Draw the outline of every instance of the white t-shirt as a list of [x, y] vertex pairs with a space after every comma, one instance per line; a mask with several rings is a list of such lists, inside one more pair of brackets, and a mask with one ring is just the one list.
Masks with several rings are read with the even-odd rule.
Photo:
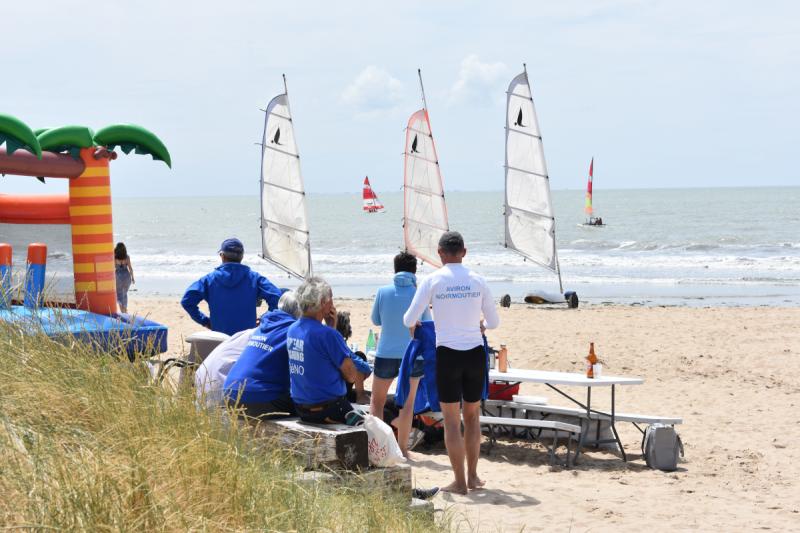
[[403, 319], [405, 327], [411, 327], [424, 310], [431, 304], [436, 332], [436, 345], [458, 350], [468, 350], [483, 344], [480, 328], [482, 313], [484, 318], [484, 326], [488, 329], [496, 328], [499, 324], [499, 319], [491, 293], [484, 279], [459, 263], [449, 263], [425, 278], [418, 287], [413, 300]]
[[228, 339], [219, 344], [206, 358], [198, 368], [195, 374], [195, 385], [198, 403], [204, 402], [206, 407], [215, 407], [224, 405], [223, 385], [230, 370], [239, 358], [249, 340], [251, 335], [257, 328], [253, 328], [236, 333]]

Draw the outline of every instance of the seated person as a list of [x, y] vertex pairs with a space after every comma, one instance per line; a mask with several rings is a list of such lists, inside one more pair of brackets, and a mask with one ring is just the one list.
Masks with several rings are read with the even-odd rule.
[[[337, 317], [330, 285], [320, 277], [311, 277], [302, 283], [296, 291], [302, 314], [301, 318], [288, 328], [287, 341], [289, 360], [290, 392], [300, 418], [304, 421], [314, 423], [348, 423], [352, 425], [360, 421], [360, 416], [347, 416], [354, 409], [346, 397], [346, 382], [354, 383], [358, 373], [350, 352], [343, 338], [335, 329]], [[322, 324], [323, 318], [327, 325]]]
[[[358, 372], [355, 383], [347, 383], [347, 397], [348, 401], [364, 405], [370, 403], [370, 398], [364, 388], [364, 380], [369, 377], [372, 371], [364, 353], [360, 351], [354, 351], [351, 356]], [[352, 335], [352, 329], [350, 321], [350, 313], [347, 311], [337, 311], [336, 329], [347, 342]]]
[[244, 409], [244, 416], [254, 418], [276, 418], [296, 415], [295, 409], [289, 393], [289, 366], [286, 340], [288, 329], [300, 315], [300, 309], [294, 292], [290, 291], [284, 293], [279, 300], [277, 309], [266, 313], [261, 317], [260, 324], [252, 333], [238, 360], [230, 370], [224, 383], [224, 391], [228, 405], [235, 405]]
[[256, 329], [246, 329], [231, 336], [219, 344], [205, 359], [197, 368], [194, 379], [198, 405], [210, 408], [215, 407], [224, 407], [225, 403], [223, 391], [223, 387], [228, 373], [238, 359], [245, 347], [251, 334]]

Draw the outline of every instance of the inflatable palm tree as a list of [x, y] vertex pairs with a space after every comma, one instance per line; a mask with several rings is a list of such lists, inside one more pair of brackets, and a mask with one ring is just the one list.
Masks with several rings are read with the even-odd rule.
[[48, 177], [69, 179], [69, 194], [64, 196], [48, 196], [0, 195], [0, 223], [51, 224], [67, 224], [71, 225], [75, 297], [78, 308], [102, 314], [116, 313], [112, 215], [109, 162], [118, 156], [113, 150], [118, 147], [125, 153], [147, 154], [171, 167], [171, 159], [167, 148], [156, 135], [139, 126], [124, 124], [108, 126], [96, 132], [84, 126], [67, 126], [33, 131], [21, 121], [11, 116], [0, 114], [0, 174], [12, 174], [34, 176], [43, 181]]

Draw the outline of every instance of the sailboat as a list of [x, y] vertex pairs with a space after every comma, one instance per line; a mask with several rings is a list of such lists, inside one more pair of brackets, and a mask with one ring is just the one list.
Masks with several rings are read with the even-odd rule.
[[411, 115], [407, 124], [404, 154], [404, 212], [403, 221], [405, 250], [432, 266], [437, 268], [442, 266], [437, 252], [439, 239], [443, 233], [449, 230], [448, 218], [439, 161], [432, 133], [420, 70], [418, 69], [422, 97], [423, 107]]
[[604, 226], [602, 218], [594, 217], [593, 214], [592, 196], [593, 182], [593, 157], [590, 164], [585, 203], [585, 212], [588, 218], [587, 219], [583, 226]]
[[286, 84], [286, 79], [284, 74], [284, 92], [271, 100], [266, 108], [264, 129], [262, 141], [261, 182], [261, 212], [262, 258], [301, 280], [312, 275], [307, 207], [298, 151]]
[[384, 211], [384, 206], [380, 201], [371, 186], [368, 177], [365, 176], [363, 186], [363, 210], [369, 213], [382, 212]]
[[557, 275], [559, 286], [559, 293], [543, 291], [529, 293], [524, 300], [529, 303], [567, 303], [571, 307], [578, 307], [578, 296], [572, 291], [564, 292], [555, 239], [555, 220], [551, 197], [550, 186], [540, 130], [525, 65], [524, 70], [510, 82], [507, 93], [505, 173], [505, 246]]

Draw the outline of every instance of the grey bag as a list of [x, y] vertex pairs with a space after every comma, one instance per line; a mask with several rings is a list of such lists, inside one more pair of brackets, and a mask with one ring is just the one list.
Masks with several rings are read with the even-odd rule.
[[673, 471], [677, 469], [678, 455], [684, 457], [684, 451], [682, 442], [674, 427], [667, 425], [658, 423], [649, 425], [645, 432], [642, 443], [642, 452], [648, 467], [665, 471]]

